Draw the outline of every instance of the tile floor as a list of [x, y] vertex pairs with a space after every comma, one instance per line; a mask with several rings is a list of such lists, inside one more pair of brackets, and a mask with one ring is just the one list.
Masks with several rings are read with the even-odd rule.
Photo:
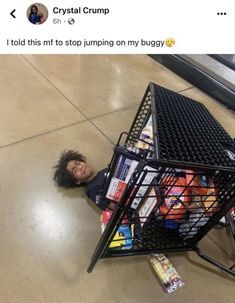
[[[86, 272], [91, 256], [100, 236], [99, 211], [93, 207], [86, 197], [82, 189], [64, 190], [55, 188], [52, 178], [52, 168], [62, 150], [72, 148], [83, 152], [96, 170], [101, 169], [108, 163], [112, 154], [112, 149], [121, 131], [128, 130], [149, 80], [203, 102], [230, 134], [235, 137], [234, 114], [187, 82], [146, 56], [51, 56], [45, 55], [9, 56], [0, 56], [0, 89], [1, 93], [0, 128], [0, 270], [0, 303], [27, 303], [124, 302], [193, 302], [220, 302], [233, 303], [235, 296], [235, 280], [222, 273], [200, 259], [192, 253], [173, 254], [169, 257], [186, 282], [185, 286], [173, 294], [169, 295], [164, 293], [151, 271], [146, 256], [99, 260], [91, 275]], [[206, 251], [225, 263], [231, 263], [232, 251], [224, 231], [213, 230], [203, 241], [202, 245]]]

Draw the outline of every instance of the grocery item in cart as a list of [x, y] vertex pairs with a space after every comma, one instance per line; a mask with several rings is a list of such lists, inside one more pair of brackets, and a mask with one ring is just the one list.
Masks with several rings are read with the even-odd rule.
[[135, 144], [135, 148], [137, 148], [141, 150], [152, 150], [153, 142], [153, 130], [152, 121], [152, 117], [150, 116], [146, 124], [143, 128], [139, 135], [139, 139]]
[[[144, 149], [148, 149], [151, 147], [149, 146], [153, 144], [153, 137], [152, 126], [146, 126], [142, 131], [139, 137], [139, 139], [135, 145], [136, 148]], [[144, 140], [146, 142], [143, 142]], [[141, 141], [142, 139], [143, 141]]]
[[214, 213], [218, 211], [219, 211], [218, 198], [218, 193], [214, 183], [213, 179], [205, 176], [199, 172], [199, 173], [189, 170], [187, 170], [186, 175], [187, 184], [191, 193], [191, 203], [189, 204], [189, 208], [188, 210], [193, 212], [198, 208], [204, 208], [205, 213], [209, 216]]
[[203, 203], [207, 214], [210, 215], [214, 213], [219, 211], [220, 209], [218, 202], [218, 193], [216, 188], [215, 188], [213, 183], [209, 185], [212, 188], [208, 188], [206, 195], [203, 198]]
[[[109, 248], [115, 249], [131, 249], [133, 245], [132, 242], [132, 231], [127, 217], [126, 215], [121, 224], [119, 227], [113, 239], [110, 243]], [[109, 210], [104, 210], [101, 216], [101, 229], [102, 233], [103, 233], [108, 223], [112, 216], [113, 211]]]
[[186, 239], [192, 238], [193, 237], [198, 233], [199, 229], [203, 226], [208, 222], [209, 218], [205, 216], [204, 209], [202, 208], [197, 208], [197, 209], [193, 211], [195, 212], [190, 214], [187, 220], [180, 224], [179, 229], [179, 234], [185, 238]]
[[118, 202], [120, 201], [128, 183], [134, 171], [138, 164], [138, 161], [136, 161], [130, 158], [120, 155], [118, 160], [116, 166], [114, 173], [110, 182], [109, 187], [106, 194], [106, 198], [107, 198], [113, 201]]
[[[166, 220], [172, 220], [176, 221], [181, 219], [184, 218], [189, 200], [188, 189], [186, 185], [186, 178], [180, 177], [175, 177], [170, 183], [172, 184], [167, 184], [167, 179], [166, 177], [164, 181], [163, 179], [163, 185], [165, 182], [166, 186], [164, 192], [165, 197], [163, 205], [160, 206], [160, 213], [164, 215]], [[173, 186], [171, 185], [174, 184]]]

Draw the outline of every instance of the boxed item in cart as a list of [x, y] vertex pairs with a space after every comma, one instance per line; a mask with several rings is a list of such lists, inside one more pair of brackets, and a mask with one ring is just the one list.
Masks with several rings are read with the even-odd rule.
[[208, 222], [209, 218], [205, 216], [204, 210], [202, 208], [198, 208], [198, 209], [189, 215], [188, 219], [183, 222], [179, 225], [179, 234], [185, 239], [189, 239], [196, 235], [201, 227], [205, 225]]
[[153, 179], [157, 177], [158, 175], [158, 174], [157, 170], [149, 166], [145, 166], [144, 169], [143, 173], [142, 171], [141, 173], [136, 184], [137, 185], [138, 185], [143, 176], [143, 174], [145, 174], [144, 179], [142, 182], [144, 184], [140, 186], [136, 194], [136, 196], [133, 200], [131, 206], [132, 209], [137, 209], [145, 194], [149, 187], [148, 185], [149, 185], [152, 183]]
[[114, 237], [109, 246], [109, 248], [126, 249], [131, 249], [133, 245], [132, 244], [132, 239], [131, 230], [129, 226], [130, 225], [124, 224], [122, 225], [120, 225]]
[[219, 211], [220, 209], [218, 202], [218, 193], [214, 183], [213, 179], [205, 176], [199, 172], [199, 173], [189, 170], [188, 169], [186, 173], [187, 185], [188, 185], [190, 190], [191, 190], [191, 202], [189, 206], [189, 211], [194, 211], [194, 209], [200, 208], [204, 208], [205, 212], [209, 216], [214, 213]]
[[[132, 232], [127, 218], [126, 216], [123, 220], [121, 225], [119, 226], [117, 231], [114, 237], [109, 246], [109, 248], [126, 249], [131, 249], [133, 245], [132, 242]], [[103, 233], [108, 223], [112, 216], [112, 211], [110, 210], [104, 210], [101, 216], [101, 229], [102, 233]]]
[[148, 126], [144, 127], [140, 135], [139, 139], [135, 145], [136, 148], [144, 149], [148, 149], [151, 147], [149, 146], [153, 144], [153, 137], [152, 130], [152, 126]]
[[154, 178], [151, 183], [138, 206], [137, 211], [139, 218], [141, 227], [143, 226], [146, 221], [147, 221], [151, 214], [161, 202], [160, 193], [158, 187], [153, 184], [156, 184], [156, 178]]
[[152, 158], [153, 150], [153, 131], [152, 120], [152, 116], [150, 116], [146, 124], [141, 131], [139, 135], [139, 137], [136, 143], [135, 142], [134, 150], [132, 147], [132, 151], [136, 150], [138, 154], [145, 156], [147, 158]]
[[116, 165], [116, 167], [107, 192], [106, 194], [106, 198], [107, 198], [114, 201], [119, 202], [122, 196], [122, 195], [126, 188], [127, 183], [128, 183], [134, 171], [138, 164], [138, 161], [128, 158], [122, 155], [120, 155]]

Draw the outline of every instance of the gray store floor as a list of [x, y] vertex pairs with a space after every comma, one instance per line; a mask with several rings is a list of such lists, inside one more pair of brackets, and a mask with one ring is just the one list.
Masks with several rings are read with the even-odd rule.
[[[0, 275], [0, 302], [9, 303], [27, 303], [124, 302], [193, 302], [220, 302], [233, 303], [235, 295], [235, 280], [204, 262], [193, 253], [188, 253], [168, 255], [171, 261], [187, 283], [184, 287], [170, 295], [163, 292], [159, 282], [153, 275], [145, 256], [100, 260], [91, 274], [86, 272], [90, 259], [101, 233], [100, 226], [100, 212], [94, 209], [85, 196], [83, 189], [59, 190], [54, 186], [52, 167], [56, 162], [62, 150], [67, 149], [79, 150], [86, 155], [88, 160], [96, 170], [103, 168], [109, 161], [112, 154], [112, 149], [121, 131], [128, 130], [149, 81], [151, 81], [202, 102], [232, 136], [235, 137], [235, 123], [234, 114], [184, 80], [146, 56], [61, 56], [37, 55], [17, 56], [0, 56], [0, 89], [1, 93], [0, 128]], [[202, 242], [203, 249], [226, 264], [231, 264], [231, 249], [224, 231], [213, 230]]]

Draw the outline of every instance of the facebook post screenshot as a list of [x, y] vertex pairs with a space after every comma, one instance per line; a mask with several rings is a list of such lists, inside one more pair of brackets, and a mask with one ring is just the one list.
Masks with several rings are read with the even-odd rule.
[[0, 83], [1, 95], [0, 126], [0, 263], [0, 303], [133, 303], [177, 302], [234, 303], [235, 290], [235, 0], [205, 0], [148, 0], [144, 1], [72, 0], [8, 0], [0, 5]]

